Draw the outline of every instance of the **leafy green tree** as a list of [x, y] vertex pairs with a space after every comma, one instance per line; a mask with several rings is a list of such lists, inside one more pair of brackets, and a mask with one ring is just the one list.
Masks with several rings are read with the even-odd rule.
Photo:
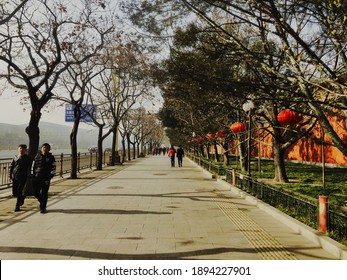
[[[177, 17], [193, 12], [199, 19], [203, 19], [210, 27], [209, 31], [218, 35], [225, 46], [232, 44], [232, 54], [238, 55], [243, 61], [243, 71], [247, 71], [249, 87], [255, 88], [244, 92], [255, 93], [252, 98], [257, 106], [256, 114], [259, 121], [267, 121], [270, 126], [267, 132], [273, 135], [275, 143], [275, 160], [276, 172], [275, 179], [279, 181], [286, 181], [283, 158], [284, 151], [299, 138], [308, 133], [317, 119], [333, 142], [343, 153], [347, 152], [343, 137], [338, 135], [328, 120], [328, 115], [337, 114], [346, 107], [345, 94], [346, 52], [344, 47], [346, 38], [346, 4], [342, 1], [300, 1], [296, 0], [288, 1], [189, 1], [181, 0], [174, 3], [171, 7], [170, 17], [163, 11], [167, 11], [171, 1], [161, 1], [162, 6], [155, 9], [146, 1], [135, 1], [147, 4], [136, 6], [144, 12], [150, 11], [150, 18], [154, 19], [155, 11], [162, 11], [156, 22], [163, 24], [163, 18], [173, 20], [178, 25]], [[307, 116], [307, 122], [300, 125], [293, 130], [283, 130], [277, 120], [277, 113], [284, 108], [291, 108]], [[339, 114], [342, 119], [346, 116]], [[239, 111], [242, 106], [237, 106]]]

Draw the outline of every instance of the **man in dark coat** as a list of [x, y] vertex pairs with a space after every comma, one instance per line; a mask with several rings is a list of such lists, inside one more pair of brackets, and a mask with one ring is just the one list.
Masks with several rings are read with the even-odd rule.
[[41, 151], [35, 156], [33, 164], [33, 179], [34, 177], [33, 185], [35, 196], [40, 203], [40, 207], [41, 213], [46, 213], [46, 208], [48, 197], [48, 193], [50, 185], [51, 178], [55, 175], [56, 167], [56, 163], [55, 158], [50, 152], [50, 146], [48, 143], [44, 143], [41, 147]]
[[20, 207], [24, 204], [25, 197], [23, 195], [23, 191], [30, 169], [30, 159], [26, 152], [28, 147], [24, 144], [19, 144], [18, 147], [18, 155], [15, 156], [12, 161], [10, 167], [9, 179], [12, 181], [12, 194], [17, 197], [17, 200], [15, 208], [16, 212], [20, 211]]
[[184, 151], [182, 147], [180, 145], [178, 149], [177, 148], [177, 153], [178, 163], [179, 167], [182, 167], [182, 164], [184, 155]]

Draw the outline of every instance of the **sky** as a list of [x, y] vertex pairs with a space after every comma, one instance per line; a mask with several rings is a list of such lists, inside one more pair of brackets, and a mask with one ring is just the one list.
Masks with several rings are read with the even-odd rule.
[[[30, 104], [24, 105], [20, 105], [20, 97], [15, 95], [16, 94], [6, 92], [0, 95], [0, 123], [12, 124], [17, 125], [24, 124], [28, 124], [30, 117]], [[72, 127], [72, 122], [65, 122], [65, 106], [59, 106], [52, 101], [48, 105], [47, 109], [42, 110], [42, 114], [40, 122], [46, 122], [69, 126]], [[148, 110], [154, 112], [158, 111], [158, 110], [161, 105], [161, 101], [159, 97], [157, 101], [147, 101], [142, 105]], [[81, 128], [85, 128], [90, 129], [90, 125], [82, 123], [80, 123]]]
[[[11, 89], [6, 89], [6, 93], [2, 92], [4, 88], [4, 81], [0, 79], [0, 123], [13, 124], [17, 125], [22, 124], [27, 124], [30, 119], [30, 104], [26, 105], [27, 111], [20, 103], [20, 98], [13, 93], [10, 92]], [[70, 126], [72, 126], [72, 122], [65, 122], [65, 106], [54, 106], [55, 103], [50, 102], [51, 108], [53, 105], [53, 111], [50, 107], [50, 111], [42, 110], [42, 116], [40, 122], [47, 122]], [[159, 107], [161, 107], [161, 99], [158, 104], [152, 105], [152, 102], [147, 102], [144, 106], [147, 110], [152, 111], [158, 111]], [[119, 25], [123, 28], [130, 29], [137, 32], [130, 23], [124, 22], [122, 23], [127, 25], [125, 26]], [[0, 61], [0, 69], [7, 66], [7, 65]], [[90, 128], [90, 126], [82, 123], [81, 127], [85, 127]], [[111, 5], [118, 5], [118, 2], [115, 2]], [[114, 11], [119, 11], [119, 9], [115, 9]], [[73, 5], [77, 5], [74, 1]]]
[[[24, 106], [20, 104], [20, 98], [9, 94], [4, 94], [0, 96], [0, 123], [13, 124], [17, 125], [22, 124], [27, 124], [30, 119], [30, 109], [28, 105]], [[40, 121], [53, 123], [71, 126], [71, 123], [65, 123], [65, 107], [53, 107], [51, 112], [47, 112], [43, 111], [42, 116]], [[25, 110], [23, 109], [28, 108]]]

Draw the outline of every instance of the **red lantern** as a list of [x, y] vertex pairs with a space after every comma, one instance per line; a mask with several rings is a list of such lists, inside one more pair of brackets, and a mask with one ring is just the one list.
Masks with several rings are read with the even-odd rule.
[[281, 124], [288, 125], [298, 123], [301, 119], [298, 113], [289, 109], [285, 109], [278, 114], [277, 119]]
[[246, 129], [244, 124], [240, 122], [235, 122], [237, 123], [233, 123], [230, 127], [230, 130], [235, 133], [238, 133], [246, 131], [244, 130]]
[[212, 133], [208, 133], [206, 136], [211, 139], [214, 139], [215, 137], [216, 136]]
[[226, 136], [226, 132], [223, 130], [219, 130], [216, 134], [217, 137], [221, 138], [225, 138]]

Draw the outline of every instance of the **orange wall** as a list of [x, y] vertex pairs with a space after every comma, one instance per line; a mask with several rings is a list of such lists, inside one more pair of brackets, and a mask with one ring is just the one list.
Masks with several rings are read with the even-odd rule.
[[[319, 142], [312, 139], [314, 138], [321, 139], [321, 127], [318, 125], [313, 129], [312, 134], [316, 137], [306, 137], [301, 139], [286, 151], [285, 159], [307, 162], [313, 162], [322, 163], [322, 148]], [[347, 165], [347, 156], [343, 155], [338, 149], [333, 146], [331, 140], [325, 135], [324, 141], [325, 143], [324, 152], [325, 162], [328, 164], [332, 164]], [[268, 134], [265, 138], [261, 140], [260, 145], [256, 138], [252, 143], [252, 156], [259, 156], [258, 151], [260, 148], [260, 156], [263, 158], [273, 158], [272, 136]], [[346, 122], [336, 117], [329, 118], [333, 128], [346, 144], [347, 142], [347, 131]], [[231, 154], [239, 154], [238, 149], [235, 148], [230, 151]], [[230, 147], [235, 147], [236, 143], [230, 143]], [[245, 139], [245, 134], [241, 138]]]
[[[322, 146], [311, 138], [307, 137], [301, 139], [295, 144], [287, 150], [285, 157], [289, 160], [294, 160], [308, 162], [313, 162], [322, 163]], [[324, 151], [325, 162], [329, 164], [334, 164], [347, 165], [347, 156], [343, 155], [337, 148], [333, 146], [331, 141], [325, 134], [324, 140], [325, 144]], [[333, 128], [342, 139], [347, 144], [347, 131], [346, 122], [336, 117], [328, 118], [332, 124]], [[260, 151], [260, 156], [266, 158], [273, 158], [273, 150], [271, 145], [272, 141], [272, 136], [268, 136], [262, 141], [267, 143], [268, 145], [261, 144]], [[316, 139], [321, 139], [321, 129], [319, 125], [317, 125], [312, 132]], [[258, 148], [254, 144], [255, 151], [253, 151], [253, 156], [258, 156]]]
[[[319, 143], [315, 143], [312, 139], [308, 138], [304, 138], [300, 140], [288, 151], [287, 156], [288, 159], [299, 160], [313, 162], [322, 162], [322, 148]], [[324, 140], [325, 144], [324, 151], [325, 162], [332, 164], [338, 164], [347, 165], [347, 156], [343, 155], [336, 147], [334, 147], [330, 139], [325, 135]], [[333, 128], [340, 137], [347, 143], [347, 133], [346, 122], [336, 117], [332, 117], [329, 119]], [[314, 136], [319, 139], [322, 137], [322, 133], [318, 124], [313, 131]]]

